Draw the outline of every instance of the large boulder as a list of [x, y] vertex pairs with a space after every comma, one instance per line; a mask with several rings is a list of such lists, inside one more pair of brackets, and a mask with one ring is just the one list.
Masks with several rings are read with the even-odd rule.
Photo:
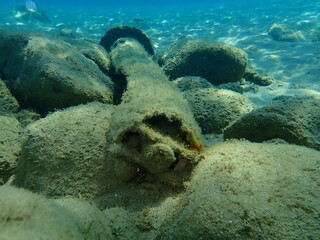
[[281, 96], [276, 98], [266, 106], [253, 111], [245, 115], [235, 123], [229, 127], [224, 132], [224, 139], [236, 138], [239, 139], [244, 138], [254, 142], [261, 142], [277, 138], [285, 140], [289, 143], [306, 146], [319, 150], [320, 150], [320, 99], [315, 97], [301, 96]]
[[17, 164], [18, 157], [21, 151], [21, 142], [22, 128], [20, 124], [16, 119], [12, 117], [0, 116], [0, 185], [6, 182], [14, 172]]
[[215, 43], [202, 40], [192, 40], [185, 38], [180, 40], [168, 48], [159, 58], [159, 62], [163, 67], [165, 72], [172, 80], [184, 76], [198, 76], [206, 79], [214, 85], [218, 85], [223, 83], [240, 81], [245, 71], [248, 60], [247, 54], [243, 51], [230, 45], [221, 43]]
[[57, 204], [53, 201], [32, 193], [25, 190], [6, 186], [2, 186], [0, 189], [0, 239], [31, 240], [37, 239], [60, 240], [80, 240], [85, 239], [80, 230], [73, 216], [68, 210]]
[[110, 161], [107, 161], [107, 156], [106, 152], [109, 144], [106, 139], [106, 134], [109, 130], [111, 118], [114, 109], [112, 105], [107, 105], [95, 102], [84, 105], [69, 108], [63, 111], [58, 111], [28, 126], [25, 132], [25, 137], [22, 152], [18, 163], [15, 182], [15, 185], [29, 189], [49, 197], [55, 197], [68, 195], [91, 200], [108, 192], [119, 187], [120, 184], [113, 174], [113, 168]]
[[303, 240], [316, 239], [320, 236], [319, 222], [319, 215], [320, 207], [319, 203], [320, 195], [319, 186], [320, 182], [319, 165], [320, 153], [312, 149], [288, 144], [261, 144], [242, 141], [235, 141], [220, 144], [213, 146], [204, 153], [205, 157], [197, 166], [185, 194], [176, 206], [171, 207], [171, 215], [160, 228], [157, 240], [164, 239], [168, 240], [221, 239], [229, 240], [240, 239], [256, 240], [265, 239], [299, 239]]
[[196, 89], [185, 92], [185, 95], [191, 107], [193, 114], [195, 118], [202, 130], [202, 133], [206, 134], [215, 133], [221, 133], [223, 129], [254, 109], [254, 104], [244, 96], [238, 93], [229, 90], [209, 88], [204, 88], [202, 89]]
[[22, 106], [35, 108], [42, 112], [46, 112], [95, 100], [107, 103], [113, 103], [113, 83], [110, 78], [103, 74], [96, 63], [83, 55], [79, 50], [70, 44], [57, 38], [49, 38], [44, 35], [38, 35], [28, 32], [24, 32], [1, 30], [0, 33], [0, 65], [1, 73], [9, 82], [13, 93]]

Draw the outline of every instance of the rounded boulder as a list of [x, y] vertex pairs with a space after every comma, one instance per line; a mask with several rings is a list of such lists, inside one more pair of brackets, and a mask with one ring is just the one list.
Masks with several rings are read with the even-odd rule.
[[229, 90], [209, 88], [205, 88], [201, 89], [194, 89], [194, 90], [185, 92], [185, 96], [187, 99], [191, 108], [195, 118], [198, 123], [204, 134], [217, 133], [221, 133], [223, 129], [240, 118], [245, 114], [253, 110], [254, 108], [254, 104], [244, 96], [238, 93]]
[[245, 71], [248, 60], [247, 54], [243, 51], [230, 45], [222, 43], [217, 43], [201, 40], [181, 39], [176, 43], [169, 47], [159, 59], [159, 63], [163, 66], [165, 73], [169, 76], [171, 80], [181, 77], [188, 76], [196, 76], [204, 78], [214, 85], [218, 85], [223, 83], [240, 81]]

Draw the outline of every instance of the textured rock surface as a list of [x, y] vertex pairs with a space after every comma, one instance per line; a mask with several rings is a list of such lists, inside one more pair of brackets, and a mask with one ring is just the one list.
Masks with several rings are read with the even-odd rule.
[[219, 89], [224, 89], [233, 91], [238, 93], [243, 94], [245, 90], [245, 85], [240, 82], [231, 82], [229, 83], [221, 84], [218, 86], [216, 87]]
[[113, 99], [113, 84], [110, 78], [103, 74], [95, 63], [91, 60], [87, 58], [73, 46], [59, 39], [50, 39], [46, 37], [29, 33], [2, 30], [0, 33], [0, 51], [3, 53], [0, 58], [0, 64], [1, 74], [9, 81], [12, 88], [12, 92], [19, 101], [22, 106], [32, 107], [44, 112], [51, 111], [57, 108], [62, 108], [96, 100], [106, 103], [112, 103]]
[[103, 213], [97, 208], [93, 205], [89, 204], [88, 202], [77, 199], [69, 198], [57, 199], [56, 202], [64, 207], [70, 211], [74, 217], [76, 222], [79, 227], [81, 232], [86, 240], [109, 240], [114, 239], [111, 230], [110, 226], [111, 218], [109, 222], [105, 217]]
[[62, 240], [80, 240], [85, 239], [81, 233], [72, 214], [62, 207], [57, 204], [53, 201], [21, 189], [6, 186], [2, 186], [0, 189], [0, 239], [30, 240], [39, 239]]
[[320, 234], [318, 214], [320, 210], [319, 202], [320, 196], [319, 187], [320, 181], [319, 170], [320, 152], [308, 148], [285, 144], [262, 144], [237, 141], [219, 144], [205, 151], [205, 159], [199, 163], [196, 169], [184, 196], [178, 206], [172, 210], [173, 216], [160, 229], [160, 233], [157, 239], [176, 240], [211, 239], [224, 239], [228, 240], [239, 239], [300, 239], [304, 240], [317, 239]]
[[18, 112], [14, 115], [18, 120], [22, 126], [22, 127], [26, 127], [28, 125], [41, 118], [41, 115], [33, 110], [27, 109], [22, 109], [22, 110]]
[[185, 91], [192, 90], [198, 88], [207, 88], [214, 87], [212, 84], [205, 79], [200, 77], [186, 76], [188, 77], [183, 77], [176, 79], [173, 81], [172, 81], [181, 91]]
[[268, 34], [275, 40], [280, 41], [284, 41], [293, 42], [304, 41], [306, 40], [300, 31], [296, 31], [291, 29], [289, 29], [285, 26], [277, 24], [273, 24], [268, 30]]
[[64, 41], [69, 43], [76, 48], [87, 58], [93, 61], [99, 68], [102, 72], [106, 74], [109, 73], [111, 66], [110, 60], [108, 55], [106, 51], [102, 46], [89, 41], [82, 40], [76, 39], [64, 39]]
[[91, 103], [89, 104], [72, 107], [63, 111], [58, 111], [28, 126], [25, 135], [24, 145], [17, 169], [15, 184], [50, 197], [70, 195], [86, 199], [93, 199], [104, 194], [110, 190], [117, 188], [119, 184], [113, 175], [113, 168], [110, 162], [106, 161], [106, 152], [108, 145], [105, 135], [109, 130], [111, 115], [113, 111], [113, 106], [100, 103]]
[[303, 24], [300, 23], [292, 24], [285, 23], [286, 21], [282, 22], [284, 23], [279, 24], [272, 24], [268, 30], [268, 34], [275, 40], [279, 41], [296, 42], [319, 42], [320, 40], [320, 31], [319, 26], [315, 25], [312, 24], [312, 21], [308, 22], [306, 22]]
[[202, 40], [197, 40], [181, 39], [176, 43], [169, 47], [160, 58], [159, 61], [163, 67], [166, 74], [172, 79], [174, 79], [185, 76], [196, 76], [204, 78], [213, 84], [218, 85], [223, 83], [240, 81], [244, 73], [248, 60], [247, 54], [241, 50], [226, 44], [209, 42]]
[[1, 115], [4, 114], [16, 112], [19, 110], [19, 105], [16, 99], [13, 97], [5, 83], [5, 82], [0, 79], [0, 113]]
[[138, 41], [144, 48], [149, 54], [154, 55], [154, 48], [149, 37], [139, 29], [134, 27], [122, 25], [109, 29], [106, 33], [101, 39], [100, 43], [108, 52], [111, 51], [112, 46], [118, 39], [123, 38], [132, 38]]
[[174, 197], [168, 197], [157, 204], [150, 206], [144, 206], [142, 210], [136, 211], [131, 211], [125, 208], [116, 207], [110, 208], [104, 210], [105, 217], [107, 221], [111, 222], [111, 227], [115, 237], [114, 239], [137, 239], [149, 240], [158, 239], [157, 236], [161, 227], [165, 225], [173, 214], [175, 209], [177, 208], [180, 200], [179, 195]]
[[118, 176], [125, 181], [144, 179], [148, 179], [153, 181], [158, 180], [172, 186], [182, 186], [183, 181], [187, 180], [196, 162], [197, 163], [199, 155], [195, 148], [201, 149], [200, 134], [200, 130], [190, 111], [188, 104], [179, 90], [168, 80], [161, 67], [154, 62], [151, 57], [140, 43], [133, 39], [125, 38], [127, 39], [119, 39], [111, 50], [110, 54], [111, 60], [116, 72], [126, 77], [127, 87], [122, 97], [122, 103], [118, 105], [115, 112], [112, 117], [112, 121], [108, 135], [109, 142], [112, 143], [109, 149], [110, 153], [115, 161]]
[[272, 139], [279, 138], [294, 144], [307, 146], [316, 149], [320, 150], [320, 98], [298, 96], [281, 96], [276, 98], [268, 105], [245, 115], [234, 124], [224, 131], [224, 139], [237, 138], [244, 138], [256, 142], [261, 142]]
[[244, 77], [246, 81], [250, 81], [258, 85], [262, 86], [266, 86], [270, 85], [276, 81], [272, 78], [268, 76], [262, 76], [257, 73], [257, 72], [250, 70], [247, 69], [245, 72], [243, 77]]
[[185, 95], [190, 105], [195, 118], [202, 130], [202, 133], [206, 134], [211, 133], [221, 133], [223, 129], [237, 120], [247, 113], [254, 109], [254, 104], [250, 102], [247, 98], [240, 94], [229, 90], [216, 89], [212, 88], [205, 88], [203, 89], [197, 89], [190, 91], [185, 92]]
[[17, 164], [17, 160], [19, 155], [21, 151], [21, 140], [20, 138], [23, 130], [20, 124], [16, 119], [12, 117], [0, 116], [0, 185], [8, 180], [8, 178], [12, 175]]

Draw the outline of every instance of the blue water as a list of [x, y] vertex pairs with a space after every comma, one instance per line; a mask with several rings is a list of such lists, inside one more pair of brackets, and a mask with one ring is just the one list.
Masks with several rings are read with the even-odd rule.
[[[314, 1], [294, 0], [296, 1], [284, 0], [219, 0], [173, 0], [161, 0], [157, 1], [153, 0], [138, 0], [134, 1], [126, 0], [116, 0], [111, 1], [97, 0], [93, 1], [83, 0], [70, 0], [66, 1], [62, 0], [54, 0], [56, 1], [48, 0], [38, 0], [34, 1], [38, 6], [43, 9], [51, 7], [69, 7], [73, 8], [82, 7], [90, 8], [103, 7], [105, 8], [110, 7], [129, 7], [127, 6], [139, 8], [154, 6], [177, 6], [175, 5], [184, 6], [202, 6], [200, 5], [209, 6], [217, 6], [221, 5], [228, 6], [242, 6], [247, 8], [249, 6], [258, 7], [256, 6], [275, 8], [277, 4], [279, 6], [284, 6], [293, 7], [291, 6], [303, 7], [307, 5], [312, 6], [316, 6], [320, 2], [315, 0]], [[13, 0], [9, 1], [5, 0], [0, 1], [2, 7], [9, 6], [13, 6], [17, 4], [24, 4], [25, 0]]]

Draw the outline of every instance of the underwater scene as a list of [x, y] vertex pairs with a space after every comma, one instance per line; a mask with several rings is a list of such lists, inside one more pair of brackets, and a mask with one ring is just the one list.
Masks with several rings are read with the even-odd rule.
[[290, 0], [192, 0], [152, 1], [142, 0], [94, 1], [0, 0], [0, 240], [190, 240], [320, 240], [320, 1]]

